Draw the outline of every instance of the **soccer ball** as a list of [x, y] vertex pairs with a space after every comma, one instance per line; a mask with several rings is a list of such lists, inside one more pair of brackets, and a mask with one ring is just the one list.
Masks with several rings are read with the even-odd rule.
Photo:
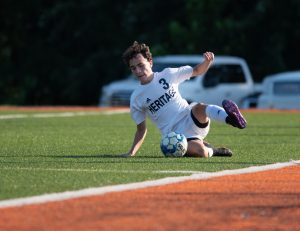
[[187, 150], [187, 146], [188, 146], [186, 137], [182, 134], [175, 132], [171, 132], [167, 134], [163, 136], [163, 137], [161, 140], [160, 147], [163, 154], [167, 157], [181, 157], [185, 154]]

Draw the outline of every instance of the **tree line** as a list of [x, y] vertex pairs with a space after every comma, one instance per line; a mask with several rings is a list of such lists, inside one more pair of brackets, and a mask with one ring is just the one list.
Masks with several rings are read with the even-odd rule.
[[129, 0], [125, 1], [91, 0], [31, 0], [27, 1], [3, 0], [0, 4], [0, 104], [23, 105], [98, 105], [101, 86], [111, 81], [124, 78], [129, 72], [123, 63], [121, 57], [124, 50], [136, 40], [148, 44], [152, 49], [153, 56], [168, 54], [201, 54], [207, 50], [213, 51], [217, 55], [230, 55], [241, 56], [247, 60], [256, 81], [261, 81], [265, 75], [282, 71], [299, 69], [300, 54], [299, 50], [300, 32], [300, 1], [296, 0], [275, 1], [269, 0], [167, 0], [137, 1]]

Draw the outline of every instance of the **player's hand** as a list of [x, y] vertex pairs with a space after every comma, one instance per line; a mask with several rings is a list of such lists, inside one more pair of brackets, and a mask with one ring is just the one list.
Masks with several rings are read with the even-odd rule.
[[209, 62], [212, 62], [214, 59], [214, 53], [212, 52], [205, 52], [203, 55], [204, 59]]

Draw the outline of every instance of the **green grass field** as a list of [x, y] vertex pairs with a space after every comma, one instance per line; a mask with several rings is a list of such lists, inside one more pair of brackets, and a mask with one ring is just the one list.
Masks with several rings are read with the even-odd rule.
[[[142, 147], [136, 157], [130, 158], [121, 158], [117, 155], [127, 152], [131, 144], [135, 130], [135, 126], [128, 113], [123, 114], [107, 115], [103, 114], [68, 117], [37, 118], [30, 116], [25, 118], [7, 119], [0, 119], [0, 200], [72, 190], [156, 179], [169, 176], [190, 175], [182, 171], [202, 171], [209, 172], [230, 169], [243, 168], [254, 165], [263, 165], [300, 159], [300, 112], [291, 114], [287, 112], [275, 113], [245, 112], [249, 125], [247, 129], [241, 130], [213, 121], [207, 141], [217, 146], [225, 146], [231, 148], [235, 155], [231, 158], [214, 157], [209, 159], [195, 158], [165, 158], [161, 153], [159, 147], [160, 135], [158, 130], [148, 120], [148, 134]], [[35, 114], [24, 112], [0, 111], [0, 115], [19, 114]]]

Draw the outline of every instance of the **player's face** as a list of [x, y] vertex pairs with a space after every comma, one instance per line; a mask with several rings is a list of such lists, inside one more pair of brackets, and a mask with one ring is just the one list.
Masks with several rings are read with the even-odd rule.
[[141, 83], [141, 84], [145, 84], [151, 81], [153, 73], [152, 68], [152, 60], [149, 61], [145, 58], [144, 58], [142, 54], [137, 54], [136, 56], [129, 61], [129, 64], [131, 72], [136, 76]]

